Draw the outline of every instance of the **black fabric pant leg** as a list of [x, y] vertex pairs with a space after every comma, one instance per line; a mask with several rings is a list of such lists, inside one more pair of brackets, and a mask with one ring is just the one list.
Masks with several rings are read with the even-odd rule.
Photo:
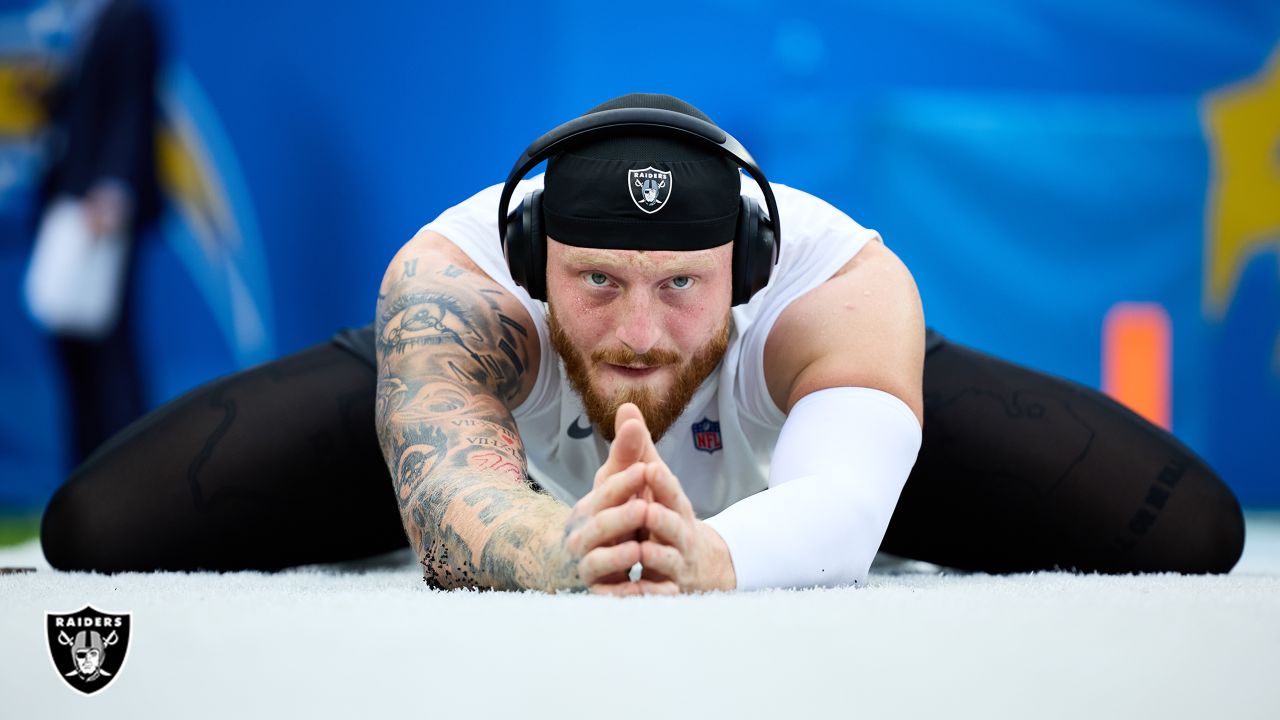
[[1008, 572], [1058, 568], [1105, 572], [1227, 572], [1239, 559], [1243, 545], [1243, 516], [1234, 494], [1200, 458], [1169, 434], [1096, 390], [1004, 361], [932, 335], [924, 372], [925, 415], [923, 444], [915, 467], [905, 486], [881, 549], [902, 556], [973, 571]]
[[277, 569], [300, 564], [361, 558], [408, 546], [391, 483], [379, 449], [374, 426], [375, 372], [371, 366], [329, 342], [220, 379], [193, 390], [140, 419], [109, 440], [73, 473], [45, 510], [41, 538], [47, 560], [57, 569], [102, 571]]

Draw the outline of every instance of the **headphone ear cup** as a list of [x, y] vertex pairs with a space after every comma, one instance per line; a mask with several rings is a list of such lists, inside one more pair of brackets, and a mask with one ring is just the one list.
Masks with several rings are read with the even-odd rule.
[[776, 260], [776, 243], [773, 230], [760, 206], [753, 198], [741, 196], [737, 227], [733, 251], [733, 280], [732, 305], [745, 304], [768, 283]]
[[512, 278], [536, 300], [545, 301], [546, 241], [541, 218], [541, 189], [528, 194], [509, 217], [505, 236], [503, 240], [503, 250]]
[[542, 215], [542, 189], [530, 193], [527, 219], [528, 235], [527, 239], [530, 259], [528, 282], [528, 288], [531, 296], [534, 300], [546, 302], [547, 298], [546, 284], [547, 244]]

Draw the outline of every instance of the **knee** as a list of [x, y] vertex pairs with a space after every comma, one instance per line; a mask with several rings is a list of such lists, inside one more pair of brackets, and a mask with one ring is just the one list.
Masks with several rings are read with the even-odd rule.
[[1171, 572], [1189, 574], [1219, 574], [1229, 572], [1238, 562], [1243, 552], [1245, 524], [1241, 507], [1233, 492], [1207, 465], [1198, 460], [1185, 460], [1173, 465], [1179, 472], [1169, 474], [1161, 485], [1148, 492], [1146, 501], [1131, 515], [1125, 515], [1119, 530], [1100, 552], [1097, 562], [1085, 562], [1081, 568], [1111, 573], [1140, 573]]
[[1216, 503], [1207, 503], [1198, 527], [1190, 540], [1193, 544], [1192, 561], [1184, 572], [1203, 573], [1226, 573], [1232, 570], [1242, 556], [1245, 536], [1245, 524], [1242, 510], [1238, 501], [1228, 488], [1223, 486], [1226, 497]]
[[41, 521], [40, 540], [45, 558], [53, 568], [65, 571], [88, 571], [111, 572], [116, 570], [104, 552], [108, 550], [107, 543], [103, 542], [102, 519], [76, 491], [75, 483], [68, 482], [56, 492], [46, 508]]
[[1167, 529], [1163, 545], [1165, 557], [1156, 563], [1165, 566], [1158, 569], [1167, 571], [1196, 574], [1220, 574], [1230, 572], [1242, 556], [1245, 534], [1245, 522], [1240, 504], [1232, 491], [1215, 475], [1209, 473], [1206, 483], [1200, 485], [1201, 492], [1195, 495], [1196, 501], [1186, 510], [1174, 518], [1173, 527]]
[[64, 484], [52, 497], [43, 514], [40, 529], [40, 540], [44, 556], [52, 567], [59, 570], [79, 570], [82, 561], [77, 552], [77, 544], [73, 535], [76, 523], [74, 517], [76, 509], [72, 500], [69, 496], [68, 487]]

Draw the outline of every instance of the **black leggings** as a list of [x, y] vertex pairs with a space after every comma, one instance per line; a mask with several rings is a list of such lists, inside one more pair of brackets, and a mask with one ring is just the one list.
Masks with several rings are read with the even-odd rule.
[[[56, 493], [44, 514], [41, 538], [46, 558], [56, 569], [101, 571], [278, 569], [301, 564], [352, 560], [408, 546], [374, 429], [375, 372], [366, 354], [330, 341], [201, 386], [136, 421], [97, 450]], [[925, 365], [925, 422], [923, 447], [901, 497], [881, 549], [897, 555], [974, 571], [1010, 572], [1057, 568], [1107, 572], [1227, 572], [1241, 555], [1244, 534], [1242, 514], [1232, 491], [1193, 453], [1168, 434], [1096, 391], [997, 359], [932, 335]]]

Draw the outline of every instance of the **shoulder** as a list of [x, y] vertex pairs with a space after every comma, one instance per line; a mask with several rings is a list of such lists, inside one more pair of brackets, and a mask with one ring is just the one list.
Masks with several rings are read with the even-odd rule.
[[[769, 186], [779, 207], [782, 223], [783, 247], [789, 247], [798, 236], [801, 241], [813, 237], [836, 235], [850, 237], [867, 230], [841, 210], [819, 197], [801, 189], [776, 182], [770, 182]], [[764, 204], [763, 192], [753, 179], [744, 174], [742, 190], [745, 194]]]
[[456, 280], [466, 274], [473, 275], [462, 283], [487, 282], [498, 284], [474, 262], [466, 252], [444, 235], [424, 227], [400, 248], [389, 262], [383, 276], [379, 292], [379, 305], [390, 296], [443, 285], [457, 284]]
[[867, 242], [857, 254], [827, 280], [788, 304], [769, 331], [764, 351], [765, 378], [771, 398], [785, 413], [808, 393], [832, 387], [851, 386], [878, 389], [900, 398], [921, 420], [923, 413], [922, 388], [925, 332], [922, 305], [914, 279], [904, 263], [879, 240]]
[[425, 353], [434, 358], [429, 363], [440, 363], [446, 355], [461, 354], [461, 358], [446, 364], [453, 373], [461, 373], [494, 391], [511, 409], [520, 405], [531, 391], [540, 367], [540, 339], [531, 316], [521, 301], [481, 269], [466, 253], [444, 236], [425, 228], [399, 249], [388, 265], [380, 287], [375, 322], [375, 340], [380, 374], [392, 364], [407, 364], [424, 372], [428, 367], [410, 357]]
[[389, 263], [383, 279], [383, 292], [398, 279], [404, 279], [406, 271], [411, 273], [407, 277], [416, 277], [416, 261], [421, 262], [425, 260], [427, 265], [454, 264], [466, 270], [477, 272], [482, 272], [465, 252], [445, 236], [424, 226], [397, 251]]

